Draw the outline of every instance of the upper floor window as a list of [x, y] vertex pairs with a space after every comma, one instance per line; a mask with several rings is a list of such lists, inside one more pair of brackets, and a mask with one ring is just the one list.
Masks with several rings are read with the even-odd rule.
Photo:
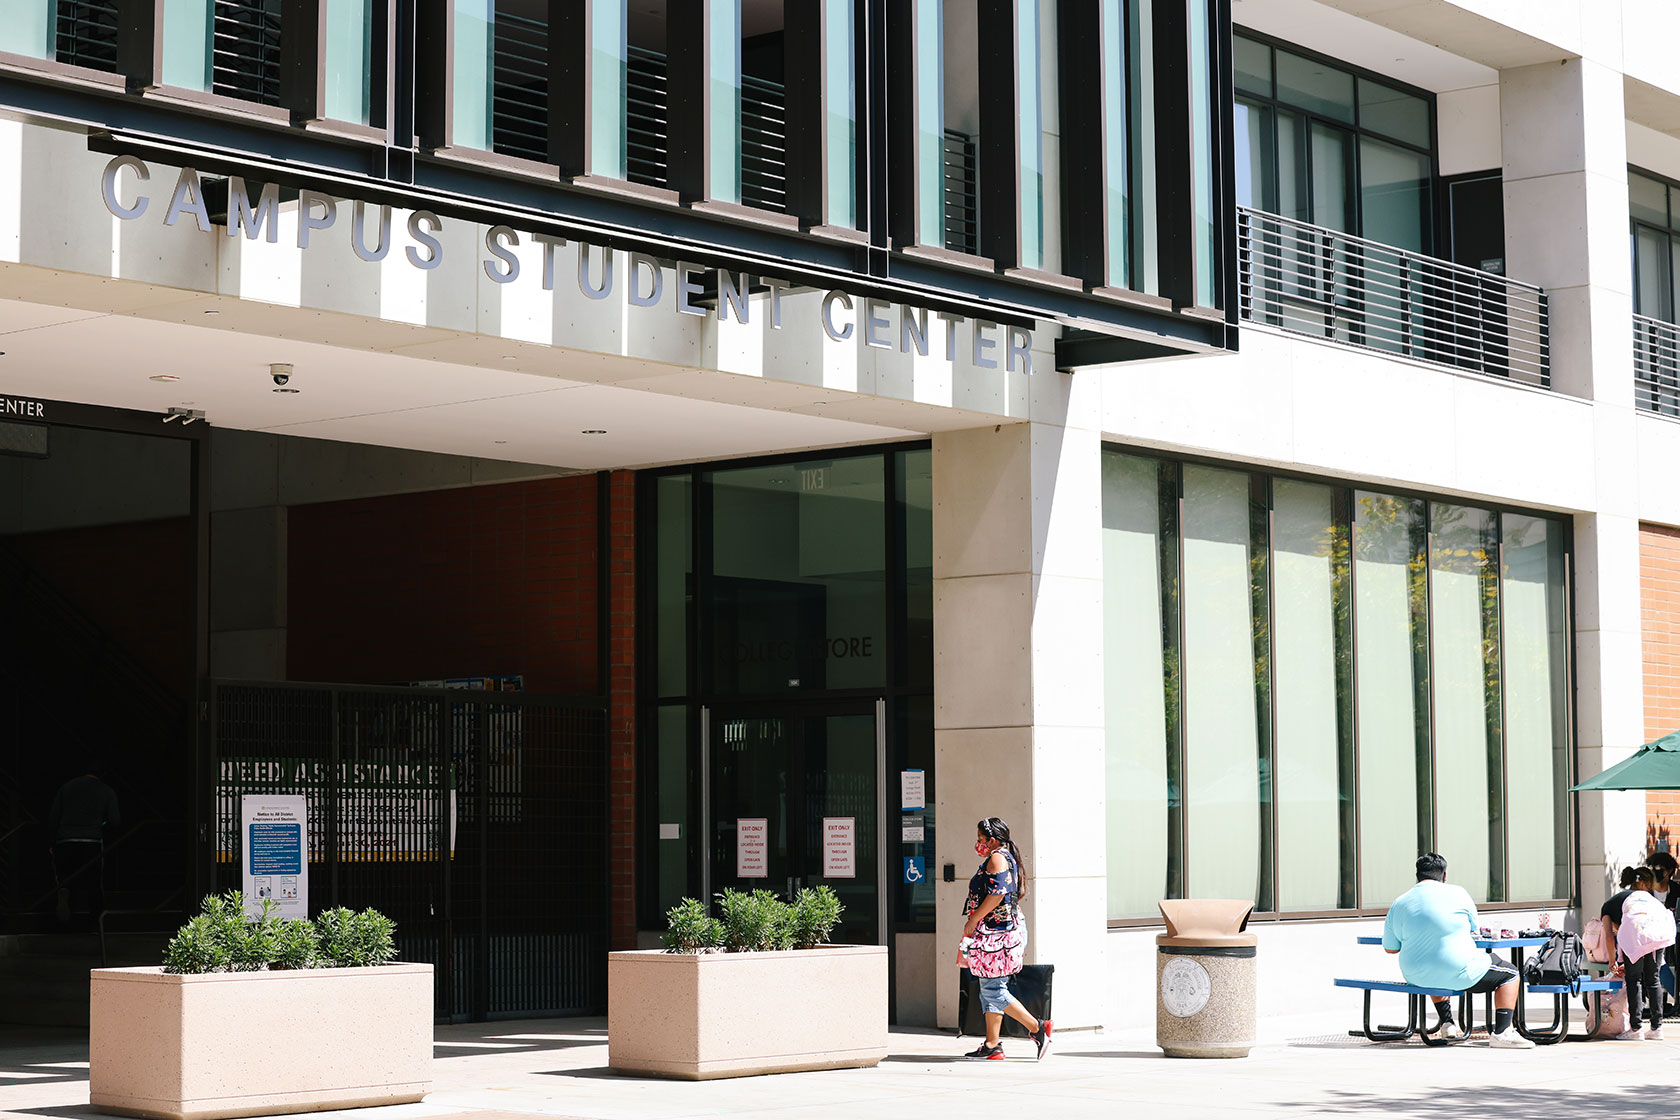
[[1629, 171], [1629, 202], [1632, 247], [1634, 314], [1669, 322], [1676, 322], [1676, 267], [1680, 260], [1680, 194], [1680, 188], [1646, 174]]
[[117, 71], [117, 37], [119, 18], [119, 0], [16, 0], [0, 23], [0, 51], [112, 73]]
[[1318, 58], [1246, 35], [1237, 35], [1234, 46], [1237, 204], [1425, 254], [1434, 252], [1434, 104], [1426, 94], [1409, 91]]

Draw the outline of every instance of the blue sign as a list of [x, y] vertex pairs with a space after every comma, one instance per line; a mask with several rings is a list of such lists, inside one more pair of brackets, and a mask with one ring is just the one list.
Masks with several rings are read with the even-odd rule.
[[925, 857], [903, 857], [904, 868], [903, 872], [904, 882], [908, 884], [913, 884], [925, 881]]
[[302, 872], [302, 826], [297, 823], [250, 823], [249, 828], [249, 872], [253, 875], [296, 875]]

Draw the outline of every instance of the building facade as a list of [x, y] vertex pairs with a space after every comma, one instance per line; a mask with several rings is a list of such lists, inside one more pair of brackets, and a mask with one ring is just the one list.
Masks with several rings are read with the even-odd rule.
[[8, 933], [45, 935], [63, 869], [43, 865], [50, 791], [96, 752], [133, 814], [105, 840], [109, 920], [142, 932], [234, 878], [241, 793], [304, 792], [310, 799], [312, 904], [379, 905], [398, 918], [405, 956], [438, 961], [441, 1017], [598, 1011], [607, 949], [650, 944], [679, 897], [829, 883], [845, 901], [844, 938], [890, 945], [897, 1020], [951, 1026], [973, 820], [1004, 816], [1028, 855], [1031, 955], [1056, 964], [1059, 1025], [1142, 1024], [1160, 898], [1251, 898], [1264, 932], [1263, 1008], [1335, 1000], [1282, 979], [1295, 963], [1359, 968], [1368, 933], [1427, 849], [1506, 927], [1598, 904], [1619, 868], [1670, 842], [1675, 809], [1658, 795], [1567, 793], [1672, 725], [1680, 355], [1673, 267], [1680, 231], [1680, 70], [1661, 50], [1680, 18], [1653, 0], [1502, 5], [1473, 0], [707, 0], [629, 5], [625, 0], [29, 0], [0, 33], [0, 555], [9, 575], [4, 890]]

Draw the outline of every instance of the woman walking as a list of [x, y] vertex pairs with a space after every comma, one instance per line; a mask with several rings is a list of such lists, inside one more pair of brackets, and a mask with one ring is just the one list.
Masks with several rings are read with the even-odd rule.
[[965, 967], [978, 979], [987, 1037], [980, 1047], [965, 1057], [980, 1060], [1003, 1060], [1000, 1034], [1005, 1013], [1027, 1028], [1037, 1048], [1037, 1059], [1042, 1059], [1048, 1049], [1053, 1026], [1051, 1019], [1037, 1020], [1009, 993], [1008, 978], [1022, 969], [1028, 930], [1017, 905], [1027, 890], [1019, 850], [1011, 839], [1008, 825], [1001, 818], [990, 817], [978, 822], [975, 849], [982, 860], [970, 882], [964, 909], [966, 918], [957, 961], [959, 967]]

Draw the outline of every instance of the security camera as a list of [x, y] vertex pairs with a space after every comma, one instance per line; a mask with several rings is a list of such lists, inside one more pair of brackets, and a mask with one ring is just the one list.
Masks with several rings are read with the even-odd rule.
[[273, 382], [278, 387], [287, 386], [294, 367], [291, 363], [273, 363], [270, 367], [270, 371]]

